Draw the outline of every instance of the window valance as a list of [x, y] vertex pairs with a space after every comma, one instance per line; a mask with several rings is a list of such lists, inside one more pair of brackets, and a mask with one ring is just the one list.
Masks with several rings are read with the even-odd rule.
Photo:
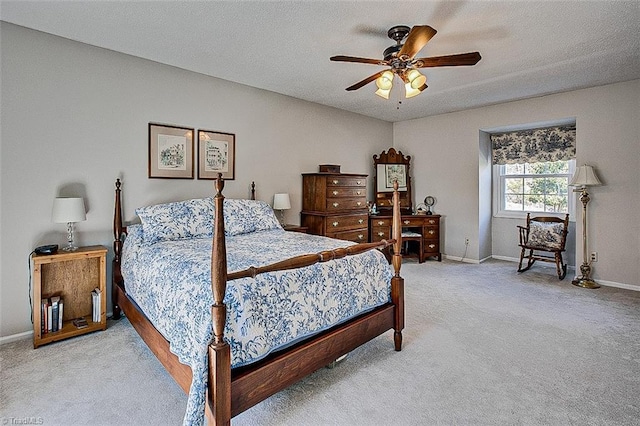
[[518, 131], [491, 135], [493, 164], [505, 164], [526, 163], [567, 160], [575, 158], [576, 148], [576, 131], [575, 126], [564, 126]]

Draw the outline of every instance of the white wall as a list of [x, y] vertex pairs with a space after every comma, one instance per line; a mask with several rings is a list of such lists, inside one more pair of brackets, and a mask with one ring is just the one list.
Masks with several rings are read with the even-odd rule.
[[44, 244], [65, 244], [67, 226], [49, 222], [53, 198], [59, 195], [83, 196], [88, 210], [87, 221], [77, 224], [76, 238], [79, 245], [102, 244], [111, 249], [114, 182], [118, 176], [123, 180], [125, 220], [132, 220], [136, 207], [157, 202], [213, 195], [212, 181], [147, 179], [148, 122], [157, 122], [236, 133], [236, 180], [226, 182], [225, 195], [229, 197], [248, 197], [250, 181], [257, 182], [257, 198], [271, 202], [274, 192], [290, 192], [293, 208], [285, 215], [288, 223], [298, 223], [301, 206], [301, 173], [317, 171], [318, 164], [341, 164], [343, 172], [373, 174], [372, 156], [392, 146], [392, 124], [249, 87], [217, 79], [60, 38], [1, 22], [1, 180], [0, 337], [31, 330], [28, 290], [28, 256], [34, 247]]
[[[635, 217], [640, 205], [640, 80], [628, 82], [592, 88], [402, 122], [394, 124], [394, 146], [413, 158], [413, 182], [417, 200], [433, 194], [437, 199], [436, 212], [443, 215], [444, 228], [443, 245], [445, 255], [460, 258], [464, 252], [464, 237], [472, 239], [466, 257], [477, 260], [485, 251], [479, 241], [487, 231], [480, 229], [479, 223], [485, 224], [486, 200], [479, 200], [479, 193], [486, 197], [486, 188], [480, 186], [480, 158], [485, 154], [479, 151], [479, 130], [529, 123], [556, 121], [570, 117], [576, 117], [577, 133], [577, 165], [590, 164], [595, 167], [604, 185], [590, 190], [592, 200], [588, 206], [589, 230], [589, 251], [598, 251], [599, 261], [593, 265], [593, 277], [603, 282], [640, 287], [640, 223]], [[519, 257], [514, 223], [499, 222], [493, 220], [492, 225], [492, 253], [508, 257]], [[582, 234], [581, 211], [573, 235], [579, 238], [574, 255], [579, 265], [582, 261]]]

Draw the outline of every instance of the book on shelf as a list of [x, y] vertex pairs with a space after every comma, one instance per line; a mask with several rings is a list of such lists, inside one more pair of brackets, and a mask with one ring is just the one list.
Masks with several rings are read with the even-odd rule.
[[52, 296], [50, 299], [52, 310], [52, 315], [51, 322], [52, 324], [51, 331], [54, 332], [58, 331], [59, 319], [59, 307], [60, 297], [58, 296]]
[[85, 318], [84, 317], [80, 317], [73, 320], [72, 322], [75, 327], [79, 329], [86, 328], [88, 327], [88, 324]]
[[41, 301], [41, 333], [43, 334], [48, 332], [48, 314], [49, 300], [46, 298], [42, 298]]
[[63, 299], [60, 299], [58, 303], [58, 330], [62, 330], [63, 326], [63, 319], [64, 303]]
[[101, 291], [99, 288], [95, 288], [92, 292], [92, 303], [93, 307], [92, 314], [92, 322], [101, 322]]
[[63, 327], [64, 301], [60, 296], [53, 296], [50, 298], [42, 298], [40, 307], [41, 311], [41, 334], [58, 331]]

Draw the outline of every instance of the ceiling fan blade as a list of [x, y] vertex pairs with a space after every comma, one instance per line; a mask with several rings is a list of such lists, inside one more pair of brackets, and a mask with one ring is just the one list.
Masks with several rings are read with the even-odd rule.
[[384, 72], [388, 70], [383, 70], [379, 72], [370, 76], [359, 82], [345, 89], [348, 91], [351, 91], [356, 90], [376, 80], [377, 78], [381, 76], [383, 72]]
[[386, 61], [377, 59], [373, 59], [356, 57], [339, 55], [339, 56], [330, 57], [330, 60], [333, 61], [347, 62], [364, 63], [378, 65], [387, 65]]
[[422, 26], [414, 26], [409, 33], [403, 46], [398, 54], [398, 57], [406, 56], [411, 59], [423, 48], [436, 33], [438, 31], [427, 25]]
[[415, 68], [437, 67], [450, 66], [468, 66], [475, 65], [481, 58], [480, 52], [470, 52], [468, 53], [439, 56], [435, 57], [417, 58], [414, 60]]

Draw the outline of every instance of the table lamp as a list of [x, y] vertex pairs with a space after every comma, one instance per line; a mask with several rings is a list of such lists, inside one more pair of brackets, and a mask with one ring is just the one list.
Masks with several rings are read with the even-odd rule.
[[74, 243], [73, 231], [74, 223], [86, 220], [86, 213], [84, 203], [82, 198], [55, 198], [52, 211], [52, 221], [55, 223], [67, 223], [67, 233], [68, 245], [61, 250], [67, 251], [76, 251], [78, 248]]
[[284, 210], [287, 210], [291, 208], [290, 198], [288, 193], [276, 193], [274, 196], [273, 209], [280, 212], [280, 221], [282, 226], [285, 226]]

